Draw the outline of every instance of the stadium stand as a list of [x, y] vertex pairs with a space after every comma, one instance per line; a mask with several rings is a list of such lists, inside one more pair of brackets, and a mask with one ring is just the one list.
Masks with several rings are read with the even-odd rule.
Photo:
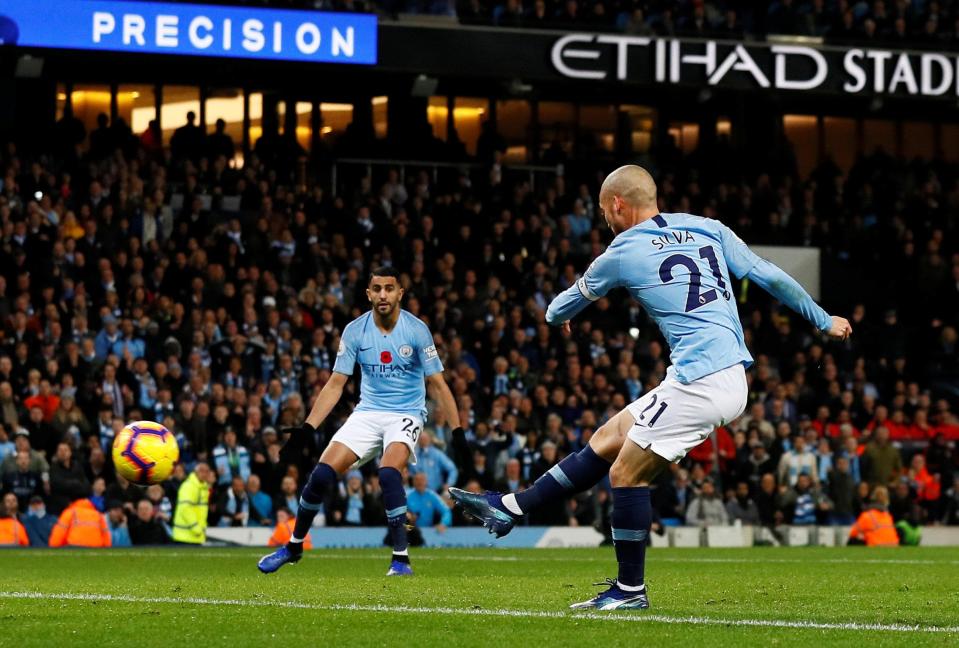
[[[3, 490], [15, 493], [22, 518], [42, 503], [55, 516], [79, 493], [91, 493], [102, 511], [118, 500], [132, 522], [151, 523], [143, 498], [150, 499], [160, 523], [170, 518], [178, 487], [198, 460], [208, 461], [220, 477], [209, 503], [209, 525], [276, 525], [272, 511], [296, 507], [295, 493], [324, 445], [357, 396], [355, 383], [298, 466], [279, 461], [278, 431], [298, 423], [329, 374], [342, 326], [365, 309], [365, 275], [374, 264], [393, 264], [404, 272], [405, 307], [431, 325], [468, 430], [470, 450], [455, 456], [458, 486], [514, 490], [534, 480], [566, 454], [581, 448], [606, 417], [662, 380], [668, 362], [666, 346], [652, 322], [622, 293], [612, 293], [577, 320], [569, 338], [543, 324], [544, 308], [610, 240], [596, 202], [603, 168], [566, 160], [566, 172], [537, 183], [501, 164], [496, 138], [483, 164], [429, 173], [423, 164], [382, 165], [343, 174], [331, 186], [325, 160], [291, 159], [265, 140], [239, 169], [219, 152], [225, 141], [185, 130], [169, 154], [120, 123], [104, 123], [80, 143], [64, 127], [50, 151], [24, 156], [10, 143], [0, 153], [0, 448]], [[958, 167], [941, 161], [908, 161], [877, 151], [843, 172], [827, 158], [804, 178], [788, 158], [757, 169], [738, 163], [723, 137], [687, 156], [668, 146], [653, 156], [662, 210], [701, 213], [729, 224], [750, 244], [796, 242], [822, 247], [827, 306], [848, 310], [856, 334], [846, 343], [826, 343], [792, 314], [746, 283], [735, 286], [748, 343], [755, 358], [747, 414], [713, 436], [657, 484], [654, 498], [660, 526], [753, 520], [772, 529], [782, 524], [850, 524], [868, 505], [869, 486], [890, 486], [890, 514], [908, 525], [959, 523], [959, 352]], [[160, 420], [178, 436], [185, 464], [163, 488], [144, 492], [116, 478], [109, 464], [111, 439], [124, 422], [141, 418]], [[379, 519], [375, 471], [349, 474], [318, 520], [327, 525], [350, 525]], [[534, 515], [531, 524], [609, 527], [610, 497], [603, 486]], [[432, 438], [440, 451], [451, 452], [447, 430], [436, 429]], [[350, 158], [348, 140], [336, 152]]]
[[959, 49], [959, 4], [953, 0], [914, 2], [877, 0], [873, 2], [838, 0], [780, 0], [768, 3], [729, 1], [684, 0], [677, 2], [634, 0], [489, 0], [384, 0], [378, 1], [330, 0], [207, 0], [207, 4], [375, 13], [386, 19], [418, 16], [449, 17], [465, 24], [534, 29], [616, 31], [635, 35], [741, 39], [761, 39], [771, 36], [798, 36], [836, 43], [941, 50]]

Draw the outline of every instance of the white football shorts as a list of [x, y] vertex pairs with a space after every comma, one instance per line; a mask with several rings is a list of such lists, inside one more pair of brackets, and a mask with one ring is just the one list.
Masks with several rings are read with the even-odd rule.
[[331, 440], [343, 444], [359, 457], [355, 465], [360, 466], [377, 457], [381, 456], [385, 448], [396, 442], [406, 444], [410, 451], [411, 463], [416, 464], [415, 444], [424, 425], [421, 418], [414, 416], [389, 412], [354, 411], [334, 435]]
[[684, 385], [675, 378], [673, 368], [669, 366], [665, 381], [626, 407], [636, 422], [627, 434], [628, 438], [642, 448], [647, 449], [672, 462], [678, 462], [692, 449], [704, 441], [716, 427], [727, 424], [741, 415], [745, 409], [748, 393], [745, 370], [742, 364], [737, 364]]

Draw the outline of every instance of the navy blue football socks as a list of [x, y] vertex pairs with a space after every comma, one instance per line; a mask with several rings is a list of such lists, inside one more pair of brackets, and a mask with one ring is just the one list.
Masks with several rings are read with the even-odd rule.
[[[581, 492], [593, 486], [608, 474], [611, 463], [595, 453], [589, 445], [579, 452], [569, 455], [543, 475], [529, 488], [515, 494], [516, 502], [523, 514], [527, 514], [545, 501], [562, 497], [570, 493]], [[505, 506], [501, 509], [515, 516], [516, 512], [508, 510]]]
[[395, 467], [381, 467], [378, 472], [383, 495], [383, 500], [393, 546], [394, 557], [402, 556], [406, 554], [408, 548], [406, 523], [407, 503], [406, 495], [401, 474]]
[[613, 497], [612, 533], [619, 569], [617, 582], [621, 586], [637, 589], [644, 585], [644, 571], [645, 555], [652, 518], [650, 494], [648, 487], [620, 487], [612, 489]]
[[290, 545], [296, 545], [294, 549], [302, 550], [302, 543], [310, 529], [315, 516], [322, 508], [325, 497], [330, 485], [336, 482], [338, 476], [335, 470], [327, 464], [319, 463], [312, 472], [306, 485], [301, 493], [294, 529], [292, 536], [301, 542], [291, 542]]

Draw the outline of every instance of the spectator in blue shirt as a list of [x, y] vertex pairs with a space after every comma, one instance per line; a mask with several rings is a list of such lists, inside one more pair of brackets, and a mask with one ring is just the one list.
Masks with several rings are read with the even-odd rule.
[[262, 491], [260, 478], [255, 473], [249, 476], [246, 486], [248, 498], [250, 503], [250, 515], [249, 526], [273, 526], [273, 506], [271, 497]]
[[56, 516], [51, 515], [46, 512], [46, 508], [43, 499], [38, 495], [31, 497], [26, 515], [22, 516], [21, 521], [27, 532], [30, 543], [30, 546], [36, 546], [45, 547], [49, 546], [49, 541], [50, 535], [57, 521]]
[[103, 318], [103, 328], [97, 334], [94, 341], [94, 345], [96, 356], [101, 361], [106, 359], [109, 354], [113, 352], [114, 344], [121, 340], [121, 335], [118, 329], [116, 318], [112, 315], [108, 315]]
[[111, 344], [111, 352], [121, 358], [125, 358], [128, 350], [133, 360], [143, 357], [145, 354], [145, 343], [142, 339], [135, 337], [135, 331], [133, 321], [125, 317], [122, 322], [122, 335]]
[[410, 465], [410, 472], [414, 475], [422, 473], [426, 475], [427, 488], [434, 491], [444, 491], [448, 486], [456, 484], [459, 474], [457, 467], [451, 458], [433, 444], [433, 437], [429, 432], [425, 431], [420, 434], [416, 465]]
[[2, 420], [0, 420], [0, 464], [9, 455], [16, 455], [16, 447], [14, 442], [10, 439]]
[[358, 526], [363, 524], [363, 514], [365, 506], [365, 494], [363, 486], [362, 474], [357, 470], [351, 470], [346, 476], [342, 495], [343, 501], [342, 506], [341, 517], [344, 523]]
[[575, 241], [580, 241], [592, 230], [592, 223], [584, 203], [581, 199], [575, 199], [572, 211], [568, 216], [570, 231]]
[[126, 514], [120, 501], [112, 500], [107, 505], [107, 522], [111, 537], [111, 547], [131, 547], [132, 543], [128, 528]]
[[215, 446], [213, 454], [218, 486], [224, 486], [229, 485], [234, 477], [240, 477], [244, 483], [248, 480], [251, 474], [251, 466], [249, 452], [245, 447], [238, 445], [236, 432], [231, 428], [227, 428], [223, 435], [223, 443]]
[[423, 528], [430, 526], [435, 526], [436, 530], [441, 533], [451, 524], [452, 520], [451, 510], [437, 493], [427, 488], [427, 478], [425, 473], [420, 472], [413, 476], [413, 489], [407, 493], [407, 510], [416, 517], [416, 526]]

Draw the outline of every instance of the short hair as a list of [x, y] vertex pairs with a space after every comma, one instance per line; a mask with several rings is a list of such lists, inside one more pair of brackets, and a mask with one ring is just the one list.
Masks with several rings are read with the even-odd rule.
[[374, 277], [378, 276], [381, 277], [392, 277], [399, 281], [400, 277], [400, 272], [394, 266], [380, 266], [372, 270], [369, 277], [368, 284], [372, 282]]

